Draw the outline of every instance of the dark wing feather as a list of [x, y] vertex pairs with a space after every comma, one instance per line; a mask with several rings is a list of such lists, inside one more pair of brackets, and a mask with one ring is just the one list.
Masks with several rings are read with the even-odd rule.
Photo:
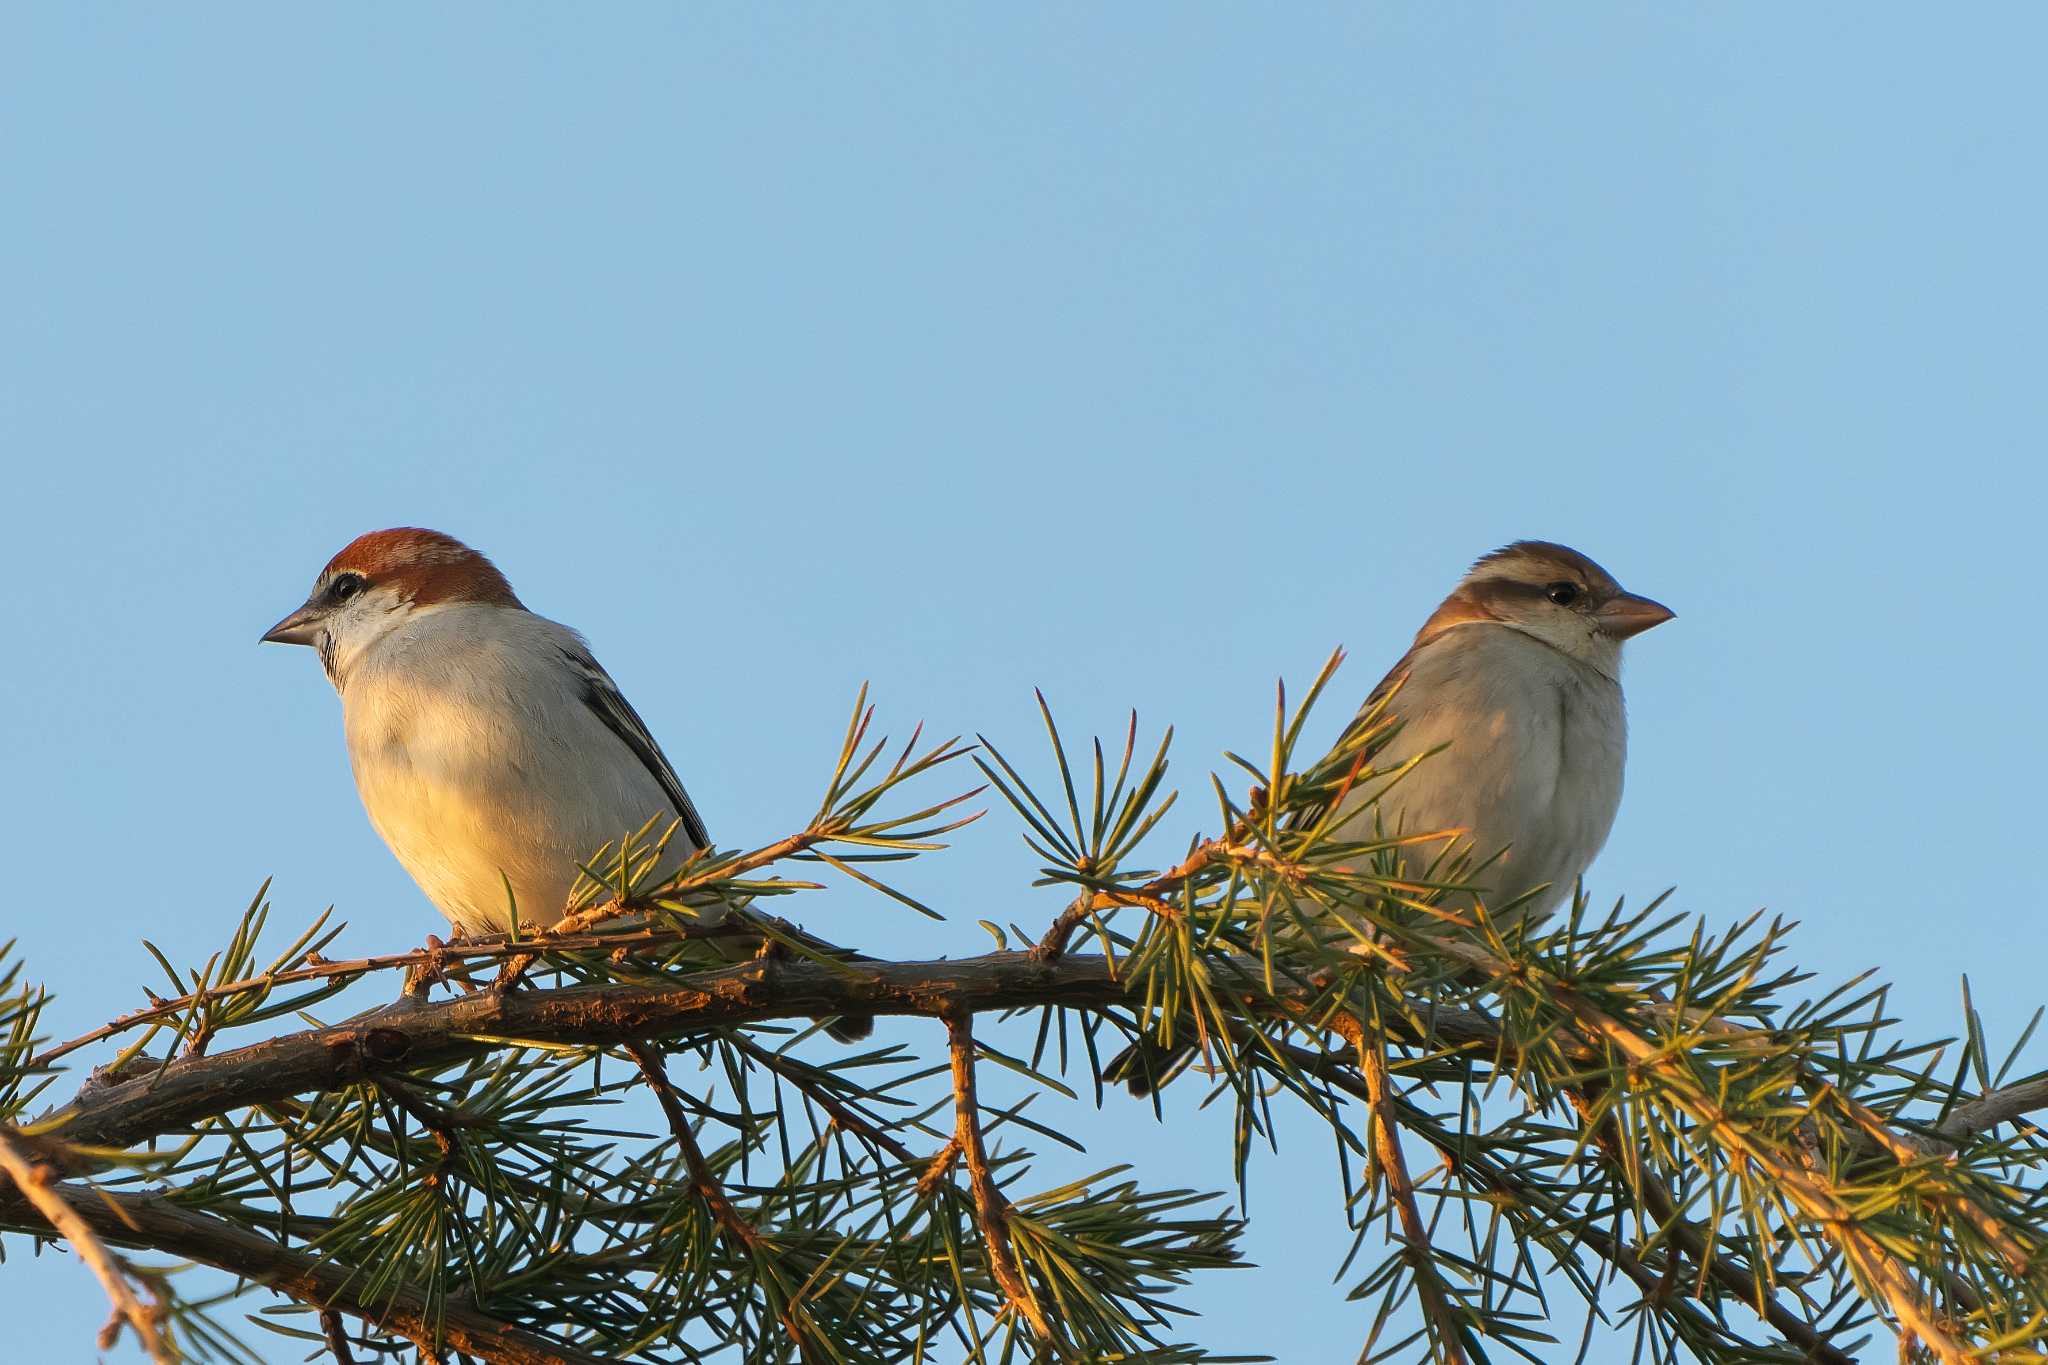
[[562, 649], [562, 653], [582, 682], [582, 699], [592, 712], [618, 737], [651, 774], [668, 797], [683, 826], [684, 834], [699, 848], [709, 847], [708, 833], [702, 819], [644, 722], [591, 654], [581, 649]]

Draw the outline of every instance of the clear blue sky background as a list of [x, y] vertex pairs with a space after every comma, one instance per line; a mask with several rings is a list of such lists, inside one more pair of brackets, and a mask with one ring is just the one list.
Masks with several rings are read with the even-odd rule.
[[[2031, 951], [2043, 747], [2039, 639], [2044, 204], [2038, 8], [1912, 13], [1855, 6], [1219, 7], [937, 5], [684, 7], [12, 8], [0, 44], [0, 523], [9, 704], [0, 709], [0, 821], [14, 934], [68, 1034], [134, 1004], [152, 973], [137, 939], [200, 959], [266, 874], [288, 921], [339, 905], [353, 950], [409, 947], [437, 921], [362, 819], [343, 760], [336, 705], [311, 657], [254, 643], [343, 541], [394, 522], [441, 526], [494, 554], [532, 607], [583, 628], [674, 757], [722, 843], [773, 838], [804, 817], [856, 686], [871, 678], [886, 717], [1033, 745], [1032, 684], [1078, 729], [1173, 722], [1190, 793], [1221, 748], [1261, 744], [1275, 675], [1304, 680], [1334, 644], [1353, 649], [1333, 727], [1474, 554], [1521, 535], [1570, 541], [1680, 614], [1630, 651], [1634, 741], [1625, 808], [1591, 882], [1600, 897], [1661, 890], [1717, 925], [1765, 905], [1803, 920], [1795, 956], [1830, 979], [1877, 966], [1921, 1033], [1951, 1030], [1962, 972], [2007, 1040], [2042, 993]], [[1343, 1245], [1325, 1139], [1306, 1132], [1253, 1170], [1255, 1270], [1203, 1282], [1207, 1339], [1296, 1361], [1351, 1359], [1369, 1320], [1330, 1280]], [[996, 814], [917, 883], [955, 914], [936, 929], [863, 897], [818, 901], [814, 926], [881, 952], [969, 953], [987, 944], [975, 918], [1036, 922], [1053, 911], [1008, 818]], [[19, 1359], [84, 1360], [105, 1305], [82, 1268], [13, 1243], [0, 1298]], [[1226, 1187], [1228, 1145], [1185, 1086], [1163, 1129], [1134, 1104], [1058, 1115], [1110, 1160], [1159, 1161], [1162, 1179]]]

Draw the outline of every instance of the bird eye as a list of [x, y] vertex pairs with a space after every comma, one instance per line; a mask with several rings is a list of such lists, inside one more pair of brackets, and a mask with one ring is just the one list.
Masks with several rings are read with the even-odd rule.
[[362, 576], [351, 571], [337, 576], [330, 584], [327, 594], [332, 601], [345, 602], [361, 591], [365, 582]]
[[1570, 582], [1557, 582], [1548, 586], [1546, 593], [1549, 600], [1561, 606], [1571, 605], [1581, 594], [1578, 586]]

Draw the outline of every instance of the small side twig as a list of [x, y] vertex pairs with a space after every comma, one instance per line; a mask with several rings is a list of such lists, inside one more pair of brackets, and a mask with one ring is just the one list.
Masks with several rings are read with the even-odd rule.
[[335, 1359], [336, 1365], [357, 1365], [346, 1332], [341, 1314], [333, 1309], [322, 1309], [319, 1314], [321, 1329], [327, 1345]]
[[[1053, 962], [1065, 953], [1076, 930], [1099, 913], [1120, 908], [1141, 908], [1164, 920], [1181, 919], [1184, 910], [1167, 899], [1176, 889], [1211, 866], [1225, 863], [1254, 868], [1298, 886], [1319, 870], [1316, 864], [1283, 860], [1268, 850], [1246, 842], [1251, 830], [1250, 817], [1241, 817], [1226, 835], [1201, 841], [1184, 861], [1137, 887], [1082, 892], [1053, 920], [1030, 953], [1039, 962]], [[1460, 831], [1435, 831], [1390, 841], [1394, 846], [1433, 843]]]
[[[711, 1169], [657, 1051], [642, 1042], [628, 1042], [622, 1049], [633, 1059], [658, 1100], [684, 1158], [691, 1184], [710, 1210], [724, 1236], [774, 1274], [774, 1261], [765, 1254], [773, 1250], [767, 1239], [733, 1204], [722, 1183]], [[776, 1273], [781, 1300], [777, 1310], [784, 1331], [798, 1350], [799, 1358], [807, 1364], [819, 1358], [814, 1342], [815, 1328], [799, 1315], [798, 1298], [790, 1295]]]
[[728, 858], [709, 857], [707, 849], [693, 856], [680, 873], [643, 897], [603, 900], [569, 912], [545, 927], [518, 953], [508, 958], [490, 989], [501, 993], [515, 983], [538, 958], [540, 949], [581, 934], [606, 921], [647, 910], [657, 902], [679, 900], [691, 892], [722, 884], [827, 842], [841, 831], [836, 822], [816, 823], [755, 850]]
[[1203, 869], [1229, 845], [1231, 839], [1242, 837], [1245, 823], [1241, 820], [1226, 837], [1201, 841], [1183, 862], [1145, 883], [1142, 887], [1128, 890], [1082, 892], [1051, 923], [1029, 953], [1040, 962], [1056, 961], [1065, 953], [1074, 933], [1088, 920], [1102, 911], [1127, 907], [1144, 908], [1164, 918], [1178, 917], [1178, 909], [1165, 899], [1175, 887]]
[[51, 1171], [22, 1144], [11, 1130], [0, 1129], [0, 1167], [24, 1196], [77, 1253], [102, 1283], [116, 1314], [100, 1338], [101, 1349], [110, 1348], [122, 1322], [131, 1327], [156, 1365], [172, 1365], [180, 1358], [160, 1330], [157, 1312], [140, 1302], [117, 1260], [87, 1222], [50, 1188]]
[[623, 1050], [633, 1059], [658, 1100], [683, 1156], [693, 1186], [726, 1235], [750, 1252], [760, 1249], [763, 1240], [758, 1230], [739, 1213], [708, 1164], [658, 1053], [648, 1046], [637, 1042], [625, 1044]]
[[[1667, 1188], [1650, 1173], [1628, 1161], [1613, 1114], [1589, 1129], [1596, 1147], [1624, 1179], [1638, 1183], [1657, 1224], [1669, 1227], [1680, 1248], [1733, 1300], [1747, 1304], [1788, 1341], [1799, 1347], [1816, 1365], [1854, 1365], [1854, 1359], [1830, 1343], [1818, 1328], [1768, 1294], [1759, 1303], [1754, 1278], [1724, 1255], [1713, 1255], [1700, 1228], [1684, 1218]], [[1299, 1070], [1323, 1080], [1357, 1100], [1372, 1103], [1373, 1089], [1338, 1056], [1265, 1036], [1262, 1045]], [[1654, 1292], [1660, 1281], [1620, 1241], [1591, 1226], [1578, 1229], [1576, 1236], [1604, 1259], [1619, 1267], [1648, 1292]], [[1438, 1148], [1447, 1160], [1457, 1160], [1468, 1178], [1500, 1195], [1512, 1192], [1484, 1180], [1484, 1168], [1470, 1162], [1467, 1154], [1445, 1146]], [[1588, 1124], [1593, 1124], [1594, 1107], [1584, 1091], [1575, 1087], [1566, 1094]], [[1464, 1011], [1459, 1018], [1467, 1023], [1484, 1017]], [[1331, 1026], [1340, 1033], [1351, 1032], [1334, 1021]]]
[[2048, 1078], [2037, 1078], [1984, 1093], [1974, 1099], [1957, 1105], [1938, 1127], [1942, 1136], [1952, 1142], [1959, 1143], [2034, 1111], [2048, 1107]]
[[957, 1136], [947, 1140], [928, 1160], [925, 1171], [919, 1177], [917, 1187], [920, 1194], [928, 1196], [950, 1178], [953, 1169], [958, 1163], [961, 1151]]
[[[522, 941], [444, 943], [438, 950], [425, 948], [342, 961], [310, 956], [301, 966], [218, 984], [174, 998], [157, 998], [152, 1005], [127, 1013], [87, 1033], [48, 1048], [33, 1059], [28, 1069], [42, 1070], [63, 1057], [106, 1038], [185, 1013], [195, 1005], [297, 983], [359, 977], [380, 971], [419, 968], [436, 959], [449, 962], [514, 958], [531, 954], [532, 944]], [[745, 936], [749, 931], [746, 925], [718, 924], [669, 928], [640, 927], [599, 934], [559, 935], [550, 939], [548, 947], [559, 951], [604, 950], [614, 953], [699, 939]]]
[[878, 1124], [813, 1083], [782, 1054], [758, 1044], [744, 1034], [736, 1034], [732, 1040], [739, 1050], [794, 1086], [808, 1099], [825, 1111], [834, 1124], [873, 1146], [886, 1151], [898, 1161], [908, 1164], [919, 1159], [911, 1149]]
[[1401, 1146], [1382, 1038], [1375, 1036], [1359, 1040], [1357, 1051], [1369, 1105], [1372, 1142], [1381, 1173], [1402, 1228], [1403, 1252], [1414, 1272], [1422, 1306], [1431, 1326], [1440, 1359], [1448, 1365], [1467, 1365], [1459, 1321], [1445, 1290]]
[[956, 1138], [959, 1154], [966, 1165], [993, 1277], [1016, 1311], [1023, 1316], [1040, 1342], [1052, 1342], [1053, 1332], [1017, 1263], [1009, 1234], [1009, 1205], [991, 1173], [981, 1131], [976, 1084], [976, 1057], [971, 1014], [955, 1011], [946, 1015], [956, 1113]]

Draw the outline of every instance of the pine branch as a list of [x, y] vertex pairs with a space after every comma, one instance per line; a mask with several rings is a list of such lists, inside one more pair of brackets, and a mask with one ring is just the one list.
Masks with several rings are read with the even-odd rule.
[[1972, 1099], [1958, 1103], [1938, 1126], [1939, 1133], [1952, 1144], [1958, 1144], [2031, 1113], [2048, 1108], [2048, 1077], [2039, 1077], [2005, 1087], [1988, 1091]]
[[1372, 1144], [1382, 1177], [1401, 1226], [1401, 1241], [1415, 1278], [1439, 1358], [1448, 1365], [1468, 1365], [1462, 1343], [1464, 1328], [1449, 1300], [1441, 1278], [1437, 1256], [1431, 1247], [1427, 1223], [1423, 1218], [1401, 1146], [1393, 1096], [1388, 1081], [1383, 1041], [1376, 1036], [1358, 1040], [1357, 1055], [1370, 1113]]
[[[194, 1008], [241, 996], [264, 996], [279, 986], [315, 981], [345, 985], [373, 973], [442, 967], [451, 962], [504, 960], [532, 954], [532, 944], [507, 940], [482, 942], [458, 941], [430, 948], [337, 961], [310, 954], [300, 966], [215, 984], [180, 996], [166, 998], [36, 1054], [28, 1066], [38, 1071], [85, 1047], [127, 1031], [191, 1013]], [[557, 936], [548, 942], [550, 951], [626, 953], [702, 940], [748, 939], [758, 941], [761, 934], [744, 920], [703, 925], [628, 928], [602, 933]]]
[[978, 1218], [993, 1277], [1016, 1312], [1026, 1320], [1038, 1341], [1051, 1342], [1054, 1336], [1048, 1319], [1017, 1263], [1009, 1231], [1010, 1204], [994, 1180], [984, 1145], [976, 1087], [976, 1057], [971, 1014], [956, 1012], [945, 1015], [956, 1116], [956, 1131], [953, 1145], [967, 1169]]
[[337, 1365], [357, 1365], [346, 1331], [343, 1315], [332, 1309], [322, 1309], [319, 1313], [319, 1321], [325, 1342]]
[[218, 1268], [323, 1311], [342, 1312], [403, 1336], [430, 1358], [438, 1358], [437, 1339], [451, 1349], [501, 1365], [603, 1365], [608, 1360], [512, 1326], [461, 1302], [443, 1302], [436, 1313], [419, 1287], [397, 1282], [372, 1293], [360, 1273], [329, 1259], [300, 1252], [216, 1217], [180, 1208], [157, 1196], [120, 1192], [70, 1183], [54, 1183], [45, 1187], [68, 1211], [106, 1243], [160, 1252]]
[[[654, 1093], [683, 1156], [691, 1184], [723, 1232], [745, 1256], [758, 1260], [771, 1249], [761, 1232], [739, 1212], [725, 1188], [707, 1162], [694, 1131], [669, 1078], [659, 1053], [644, 1044], [628, 1043], [625, 1049]], [[810, 1331], [789, 1307], [779, 1311], [783, 1328], [806, 1361], [814, 1358]]]
[[115, 1318], [100, 1340], [101, 1349], [109, 1349], [120, 1322], [131, 1327], [154, 1363], [169, 1365], [179, 1359], [159, 1330], [157, 1315], [139, 1301], [125, 1273], [89, 1222], [75, 1211], [52, 1181], [52, 1169], [32, 1153], [11, 1130], [0, 1129], [0, 1172], [4, 1172], [20, 1195], [69, 1243], [102, 1284], [114, 1307]]

